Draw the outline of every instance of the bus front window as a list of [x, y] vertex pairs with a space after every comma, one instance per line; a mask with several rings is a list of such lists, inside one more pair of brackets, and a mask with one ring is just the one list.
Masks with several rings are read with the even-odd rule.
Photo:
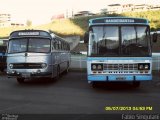
[[9, 46], [8, 53], [16, 53], [25, 52], [40, 53], [45, 53], [50, 52], [50, 41], [49, 39], [39, 38], [23, 38], [21, 39], [13, 39], [9, 41]]
[[35, 52], [42, 53], [46, 53], [50, 51], [50, 40], [48, 39], [43, 39], [35, 38], [31, 38], [30, 40], [29, 38], [29, 42], [28, 45], [29, 43], [28, 48], [28, 52]]
[[95, 34], [96, 38], [96, 40], [92, 40], [92, 39], [91, 37], [90, 41], [93, 41], [91, 45], [92, 47], [91, 52], [91, 56], [117, 56], [119, 53], [119, 38], [118, 27], [116, 26], [106, 26], [108, 27], [102, 26], [95, 26], [91, 29], [93, 29], [93, 34]]
[[12, 39], [14, 40], [10, 40], [9, 43], [8, 53], [16, 53], [25, 52], [27, 49], [27, 39]]
[[[134, 57], [143, 56], [150, 56], [151, 54], [150, 38], [149, 33], [149, 28], [146, 26], [141, 26], [135, 25], [137, 26], [129, 25], [120, 25], [118, 26], [92, 26], [92, 28], [90, 32], [89, 47], [88, 55], [98, 57], [98, 56], [102, 57], [115, 56], [130, 56]], [[91, 37], [91, 35], [94, 35], [94, 37]]]
[[145, 26], [123, 26], [122, 28], [121, 26], [122, 40], [122, 53], [123, 55], [138, 56], [148, 56], [150, 52], [149, 47], [150, 49], [149, 44], [149, 31], [147, 27]]

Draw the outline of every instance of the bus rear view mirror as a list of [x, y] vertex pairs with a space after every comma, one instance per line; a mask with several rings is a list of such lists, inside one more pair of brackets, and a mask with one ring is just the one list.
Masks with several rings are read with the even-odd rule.
[[88, 43], [89, 39], [89, 33], [87, 32], [85, 32], [84, 37], [84, 43]]
[[157, 42], [158, 34], [156, 33], [154, 33], [152, 37], [153, 38], [153, 42]]

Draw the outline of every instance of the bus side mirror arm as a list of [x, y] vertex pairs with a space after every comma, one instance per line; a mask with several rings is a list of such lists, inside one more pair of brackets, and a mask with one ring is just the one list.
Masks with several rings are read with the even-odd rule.
[[152, 38], [153, 42], [157, 42], [158, 36], [157, 32], [156, 34], [155, 32], [152, 37], [153, 39]]

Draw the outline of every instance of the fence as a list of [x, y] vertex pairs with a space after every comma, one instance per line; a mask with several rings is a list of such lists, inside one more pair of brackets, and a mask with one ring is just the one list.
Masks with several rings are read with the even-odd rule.
[[153, 62], [152, 67], [153, 70], [157, 70], [160, 71], [160, 53], [152, 53], [152, 61], [153, 59], [152, 64]]

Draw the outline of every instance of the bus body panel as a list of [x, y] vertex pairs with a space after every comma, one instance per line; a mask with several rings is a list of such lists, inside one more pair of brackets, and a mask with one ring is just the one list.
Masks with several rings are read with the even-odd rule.
[[[19, 53], [15, 54], [11, 54], [13, 55], [8, 54], [7, 60], [7, 64], [8, 74], [12, 76], [13, 72], [16, 77], [16, 73], [19, 77], [19, 74], [26, 74], [26, 73], [30, 74], [34, 76], [39, 76], [43, 75], [43, 76], [47, 75], [45, 76], [50, 76], [51, 78], [52, 68], [52, 63], [53, 65], [54, 61], [52, 61], [50, 53], [48, 54], [39, 53], [41, 54], [30, 53], [26, 53], [29, 55], [25, 56], [25, 53]], [[15, 65], [15, 64], [19, 67], [17, 68], [10, 69], [10, 65], [8, 64], [11, 64]], [[45, 68], [41, 68], [39, 65], [45, 63], [48, 66]], [[36, 68], [39, 67], [38, 69]], [[38, 65], [36, 64], [40, 64]], [[26, 64], [28, 65], [25, 65]], [[30, 68], [31, 67], [33, 68]]]
[[59, 59], [60, 57], [59, 63], [61, 70], [61, 72], [65, 71], [66, 67], [68, 67], [70, 63], [70, 53], [66, 52], [62, 51], [64, 52], [60, 52], [59, 55]]
[[[70, 63], [70, 53], [68, 52], [64, 53], [58, 52], [54, 52], [46, 54], [44, 53], [26, 53], [29, 55], [25, 56], [25, 53], [12, 54], [8, 54], [7, 59], [7, 65], [8, 77], [14, 76], [17, 77], [23, 77], [19, 75], [22, 74], [23, 74], [27, 73], [32, 75], [28, 77], [31, 77], [50, 77], [56, 77], [57, 73], [57, 68], [59, 64], [60, 69], [60, 73], [64, 71], [69, 67]], [[21, 69], [10, 69], [9, 64], [22, 64], [24, 63], [30, 63], [32, 64], [37, 63], [41, 64], [43, 63], [47, 64], [47, 67], [43, 69], [43, 68], [36, 69], [36, 68], [29, 69], [23, 68], [25, 69], [19, 68]], [[19, 74], [14, 74], [17, 73]]]
[[[152, 58], [150, 57], [88, 57], [87, 62], [87, 66], [88, 80], [89, 82], [96, 81], [145, 81], [152, 80]], [[148, 70], [138, 70], [138, 64], [148, 64], [150, 65], [150, 69]], [[90, 64], [100, 65], [98, 64], [103, 65], [103, 70], [92, 70], [92, 65]], [[108, 65], [112, 65], [111, 67], [105, 68], [106, 66], [110, 66]], [[137, 65], [137, 67], [136, 67], [132, 65]], [[135, 67], [134, 69], [131, 67]]]
[[[148, 81], [152, 80], [152, 75], [88, 75], [88, 82], [96, 81], [94, 82], [98, 81], [96, 82], [100, 81], [98, 82], [102, 81], [100, 82], [105, 81], [109, 81], [107, 82], [112, 81], [119, 82], [117, 81], [121, 82], [119, 81], [123, 82], [136, 81]], [[124, 80], [120, 79], [122, 80], [117, 80], [120, 78], [122, 78], [122, 76]]]

